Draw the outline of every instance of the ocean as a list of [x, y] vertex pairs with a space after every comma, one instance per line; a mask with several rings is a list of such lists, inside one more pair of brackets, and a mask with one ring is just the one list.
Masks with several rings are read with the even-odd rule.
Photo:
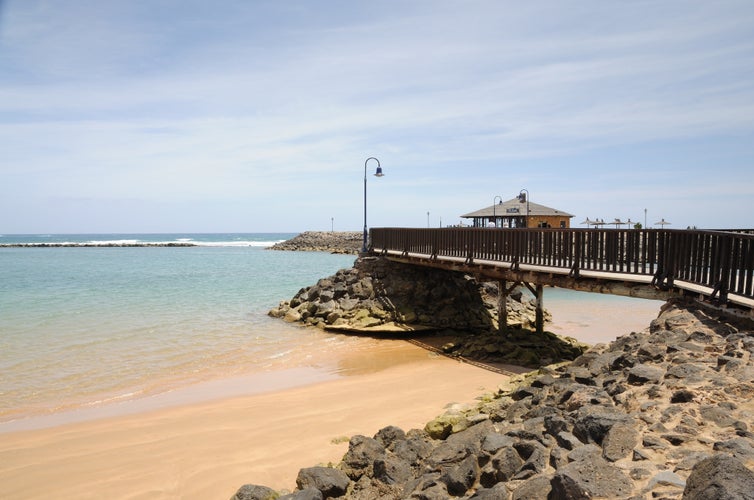
[[[101, 415], [101, 409], [116, 408], [116, 413], [139, 401], [176, 402], [181, 392], [201, 387], [216, 397], [251, 390], [250, 386], [275, 387], [275, 374], [286, 371], [301, 383], [337, 377], [339, 368], [322, 362], [328, 354], [364, 347], [363, 339], [293, 325], [268, 317], [267, 311], [305, 287], [352, 265], [356, 256], [309, 252], [270, 251], [266, 248], [295, 234], [239, 234], [1, 235], [0, 245], [0, 432], [43, 426], [66, 421]], [[551, 331], [588, 341], [643, 328], [655, 316], [660, 304], [648, 301], [549, 289], [545, 295], [545, 305], [556, 316]], [[187, 243], [194, 246], [150, 246]], [[222, 384], [229, 380], [242, 380], [235, 384]], [[3, 245], [31, 244], [23, 247]]]
[[[289, 325], [267, 316], [266, 312], [281, 300], [289, 299], [301, 288], [352, 264], [355, 256], [266, 250], [272, 243], [290, 238], [294, 234], [237, 234], [183, 235], [41, 235], [0, 237], [0, 244], [24, 243], [74, 245], [62, 247], [0, 247], [0, 431], [4, 422], [148, 396], [205, 381], [285, 367], [309, 348], [323, 349], [343, 338]], [[108, 247], [121, 244], [192, 243], [193, 247]]]

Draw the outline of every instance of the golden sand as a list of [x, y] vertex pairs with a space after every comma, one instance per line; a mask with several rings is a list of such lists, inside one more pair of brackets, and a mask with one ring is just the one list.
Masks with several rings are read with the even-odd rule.
[[253, 395], [204, 402], [41, 429], [0, 434], [0, 497], [5, 499], [64, 498], [165, 498], [228, 499], [242, 484], [253, 483], [292, 491], [299, 468], [339, 461], [347, 449], [347, 437], [357, 434], [371, 436], [384, 426], [396, 425], [404, 429], [421, 428], [452, 402], [471, 402], [479, 395], [496, 389], [507, 377], [440, 356], [403, 341], [389, 341], [369, 352], [341, 360], [344, 378]]

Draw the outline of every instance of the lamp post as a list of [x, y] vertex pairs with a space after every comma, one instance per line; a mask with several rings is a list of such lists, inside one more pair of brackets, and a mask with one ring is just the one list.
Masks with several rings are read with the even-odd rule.
[[431, 227], [430, 226], [430, 213], [431, 212], [427, 211], [427, 228]]
[[526, 210], [525, 227], [528, 228], [528, 220], [530, 211], [529, 210], [529, 193], [527, 189], [522, 189], [519, 194], [518, 197], [520, 203], [526, 203]]
[[368, 236], [367, 227], [367, 164], [370, 160], [374, 160], [377, 162], [377, 166], [376, 171], [374, 175], [377, 177], [382, 177], [383, 175], [379, 160], [374, 157], [370, 157], [365, 160], [364, 169], [364, 219], [363, 238], [362, 253], [367, 253], [367, 240]]
[[499, 203], [502, 204], [502, 197], [498, 195], [493, 197], [493, 221], [495, 225], [496, 228], [497, 226], [496, 213], [496, 206], [495, 202], [498, 198], [500, 199]]

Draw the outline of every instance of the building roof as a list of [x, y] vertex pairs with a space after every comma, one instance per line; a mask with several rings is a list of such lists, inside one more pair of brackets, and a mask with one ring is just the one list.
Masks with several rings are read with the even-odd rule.
[[[467, 214], [461, 215], [461, 218], [474, 218], [493, 217], [493, 215], [497, 217], [527, 216], [527, 202], [520, 202], [518, 197], [515, 198], [492, 205]], [[574, 217], [574, 215], [549, 207], [529, 201], [529, 216], [535, 217], [548, 216]]]

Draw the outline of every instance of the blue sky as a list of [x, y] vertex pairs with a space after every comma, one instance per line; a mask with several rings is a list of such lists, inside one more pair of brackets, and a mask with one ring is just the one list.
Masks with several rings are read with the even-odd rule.
[[289, 1], [68, 0], [0, 0], [0, 233], [301, 231], [362, 229], [364, 161], [377, 156], [386, 176], [372, 177], [375, 161], [369, 161], [368, 226], [426, 227], [459, 223], [461, 215], [492, 204], [497, 195], [509, 200], [526, 188], [532, 201], [572, 213], [575, 228], [586, 218], [620, 219], [654, 223], [663, 218], [675, 227], [754, 227], [754, 4], [751, 0], [681, 1], [530, 1]]

